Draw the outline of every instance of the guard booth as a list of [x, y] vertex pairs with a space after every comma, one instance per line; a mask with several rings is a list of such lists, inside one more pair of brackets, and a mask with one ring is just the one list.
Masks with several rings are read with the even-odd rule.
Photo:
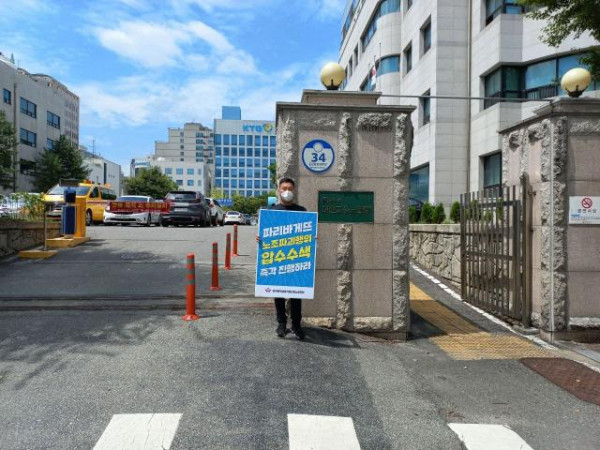
[[413, 106], [377, 105], [379, 93], [304, 90], [301, 103], [277, 103], [276, 111], [277, 129], [277, 177], [292, 177], [296, 182], [299, 204], [319, 213], [318, 245], [315, 280], [315, 299], [304, 301], [303, 314], [305, 321], [313, 325], [392, 336], [397, 339], [404, 339], [409, 329], [409, 257], [408, 208], [410, 157], [412, 145], [412, 124], [410, 118]]

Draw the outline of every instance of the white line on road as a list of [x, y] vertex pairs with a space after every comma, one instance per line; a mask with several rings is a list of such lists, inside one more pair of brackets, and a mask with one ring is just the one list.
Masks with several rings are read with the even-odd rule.
[[327, 416], [288, 414], [289, 450], [360, 450], [359, 442], [354, 427], [352, 418], [347, 417]]
[[182, 414], [119, 414], [113, 416], [109, 424], [95, 446], [93, 450], [151, 450], [156, 449], [158, 450], [169, 449], [175, 435]]
[[448, 423], [448, 425], [457, 435], [467, 450], [533, 450], [519, 435], [504, 425]]

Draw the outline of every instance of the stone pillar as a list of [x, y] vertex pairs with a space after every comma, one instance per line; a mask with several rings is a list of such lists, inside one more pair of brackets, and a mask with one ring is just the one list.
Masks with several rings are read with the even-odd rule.
[[600, 225], [579, 225], [569, 224], [569, 198], [573, 196], [600, 196], [600, 100], [583, 98], [576, 99], [562, 98], [538, 109], [534, 117], [501, 131], [503, 138], [503, 180], [506, 185], [517, 185], [525, 172], [529, 174], [533, 193], [532, 272], [532, 323], [544, 331], [564, 337], [574, 336], [579, 331], [600, 331], [600, 301], [597, 293], [600, 289], [600, 253], [597, 249], [600, 238]]
[[[377, 105], [378, 94], [358, 92], [316, 91], [304, 91], [301, 103], [277, 103], [277, 178], [286, 176], [297, 180], [298, 202], [311, 211], [318, 211], [319, 194], [326, 191], [347, 192], [372, 192], [374, 200], [374, 220], [370, 223], [336, 222], [319, 223], [315, 299], [304, 301], [303, 314], [306, 321], [313, 324], [353, 331], [380, 333], [392, 333], [399, 338], [404, 338], [409, 328], [408, 235], [408, 184], [412, 131], [410, 116], [415, 107], [389, 106]], [[302, 151], [308, 143], [316, 139], [325, 141], [333, 147], [334, 159], [332, 166], [324, 172], [316, 173], [308, 169], [302, 159]]]

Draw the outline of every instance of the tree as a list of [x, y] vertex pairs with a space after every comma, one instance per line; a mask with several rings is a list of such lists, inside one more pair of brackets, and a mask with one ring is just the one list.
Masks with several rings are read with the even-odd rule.
[[44, 192], [57, 183], [62, 179], [71, 179], [84, 180], [89, 176], [90, 170], [86, 167], [81, 153], [76, 147], [65, 135], [61, 135], [55, 142], [51, 149], [45, 148], [40, 157], [36, 158], [36, 174], [34, 184], [37, 190]]
[[[573, 34], [578, 37], [585, 32], [589, 32], [596, 41], [600, 41], [600, 0], [519, 0], [520, 4], [531, 8], [526, 16], [534, 19], [547, 21], [547, 25], [543, 29], [542, 41], [553, 47], [558, 47], [569, 35]], [[592, 50], [579, 61], [586, 65], [595, 79], [600, 80], [600, 50], [596, 48]]]
[[276, 163], [274, 162], [267, 166], [270, 173], [270, 179], [273, 186], [277, 186], [277, 180], [276, 167]]
[[13, 185], [15, 173], [15, 161], [14, 159], [17, 143], [14, 129], [11, 123], [6, 120], [4, 111], [0, 111], [0, 186], [7, 188]]
[[176, 183], [166, 175], [163, 174], [158, 167], [150, 167], [150, 168], [142, 170], [136, 176], [125, 181], [125, 189], [128, 195], [142, 195], [160, 199], [164, 197], [169, 191], [177, 190], [178, 187]]

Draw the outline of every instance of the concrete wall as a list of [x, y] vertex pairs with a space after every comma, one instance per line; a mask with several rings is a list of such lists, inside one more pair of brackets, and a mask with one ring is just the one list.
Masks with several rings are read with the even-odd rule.
[[568, 225], [569, 196], [600, 196], [600, 100], [588, 99], [560, 99], [551, 105], [539, 109], [535, 117], [502, 131], [503, 139], [503, 179], [509, 185], [518, 183], [522, 173], [529, 173], [533, 193], [532, 202], [532, 323], [550, 333], [583, 329], [600, 329], [600, 298], [597, 294], [600, 290], [600, 259], [596, 248], [600, 238], [600, 225]]
[[[410, 117], [411, 108], [394, 106], [376, 106], [376, 94], [314, 92], [312, 101], [319, 104], [277, 103], [277, 177], [288, 176], [297, 180], [298, 202], [311, 211], [317, 211], [318, 191], [374, 191], [374, 223], [319, 223], [315, 299], [304, 301], [304, 316], [313, 323], [350, 330], [361, 331], [407, 333], [409, 325], [408, 281], [408, 179], [412, 132]], [[311, 139], [326, 139], [335, 149], [335, 163], [326, 173], [318, 174], [308, 171], [301, 162], [301, 151]], [[373, 100], [372, 104], [359, 104], [364, 99]]]
[[409, 224], [410, 236], [410, 259], [420, 266], [436, 274], [454, 285], [459, 287], [461, 282], [461, 264], [460, 241], [460, 224], [441, 225], [419, 224]]
[[[28, 249], [43, 244], [44, 238], [42, 222], [0, 221], [0, 258], [12, 255], [22, 250]], [[56, 223], [48, 223], [48, 238], [59, 238], [60, 224]]]

